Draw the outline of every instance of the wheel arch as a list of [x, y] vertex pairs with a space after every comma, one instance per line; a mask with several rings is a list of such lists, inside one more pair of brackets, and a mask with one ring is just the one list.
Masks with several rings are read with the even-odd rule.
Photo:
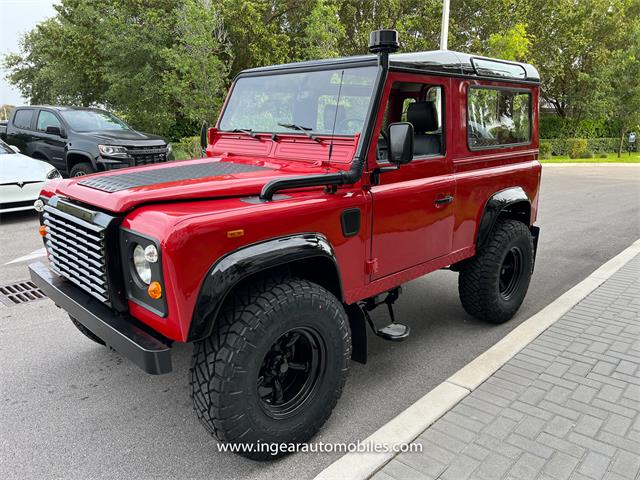
[[531, 227], [531, 202], [526, 193], [521, 187], [510, 187], [493, 194], [486, 202], [479, 224], [478, 231], [476, 237], [476, 248], [484, 244], [499, 217], [508, 218], [520, 221], [528, 227]]
[[221, 307], [232, 292], [238, 287], [257, 275], [286, 273], [315, 282], [327, 289], [341, 301], [344, 299], [339, 269], [333, 248], [325, 236], [318, 233], [306, 233], [272, 239], [246, 246], [231, 252], [217, 260], [210, 268], [202, 283], [190, 325], [187, 342], [195, 341], [205, 338], [211, 334]]
[[93, 168], [97, 170], [97, 165], [94, 159], [87, 153], [82, 151], [75, 150], [71, 150], [66, 153], [66, 162], [67, 174], [70, 174], [71, 170], [76, 164], [85, 162], [90, 163]]

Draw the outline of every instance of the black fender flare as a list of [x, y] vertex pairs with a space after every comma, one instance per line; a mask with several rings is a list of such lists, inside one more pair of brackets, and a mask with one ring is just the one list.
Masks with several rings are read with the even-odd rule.
[[486, 241], [498, 218], [504, 211], [517, 204], [526, 204], [528, 209], [528, 217], [523, 219], [528, 227], [530, 227], [530, 220], [531, 202], [526, 193], [521, 187], [511, 187], [495, 193], [489, 198], [485, 205], [481, 220], [480, 221], [476, 238], [476, 247], [480, 247]]
[[86, 158], [87, 162], [90, 163], [95, 170], [98, 171], [97, 163], [95, 159], [88, 152], [81, 150], [68, 150], [65, 154], [65, 164], [67, 169], [67, 173], [70, 173], [71, 170], [69, 162], [69, 157], [74, 155], [79, 156]]
[[325, 257], [334, 264], [339, 285], [340, 296], [342, 301], [342, 289], [340, 273], [333, 248], [328, 240], [324, 235], [317, 233], [305, 233], [271, 239], [243, 247], [227, 254], [218, 259], [210, 268], [202, 283], [192, 318], [187, 339], [188, 343], [208, 337], [212, 332], [216, 317], [227, 296], [238, 283], [247, 278], [260, 272], [301, 260], [317, 257]]

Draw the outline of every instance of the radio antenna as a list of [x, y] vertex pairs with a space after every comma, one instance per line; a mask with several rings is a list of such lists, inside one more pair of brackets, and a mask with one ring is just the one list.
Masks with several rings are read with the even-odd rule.
[[330, 142], [328, 156], [328, 167], [330, 166], [331, 158], [332, 154], [335, 131], [336, 126], [337, 116], [339, 110], [341, 94], [342, 85], [343, 85], [344, 70], [342, 70], [340, 80], [339, 88], [334, 116]]

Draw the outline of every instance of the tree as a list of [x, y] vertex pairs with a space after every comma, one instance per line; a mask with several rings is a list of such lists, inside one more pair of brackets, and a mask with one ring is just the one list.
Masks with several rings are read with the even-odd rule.
[[230, 68], [233, 58], [229, 45], [228, 37], [223, 24], [221, 13], [212, 0], [187, 0], [177, 13], [177, 20], [175, 28], [177, 40], [165, 53], [169, 68], [164, 76], [163, 81], [169, 94], [178, 103], [180, 112], [191, 122], [198, 123], [206, 120], [211, 123], [215, 121], [227, 88]]
[[530, 37], [527, 33], [525, 24], [519, 23], [503, 33], [494, 33], [490, 35], [487, 44], [487, 55], [507, 60], [522, 61], [527, 58], [531, 41]]
[[15, 107], [14, 105], [6, 104], [2, 104], [0, 107], [0, 120], [4, 120], [2, 121], [8, 120], [12, 112]]
[[608, 113], [610, 118], [619, 125], [619, 131], [620, 139], [618, 151], [618, 158], [621, 154], [625, 136], [629, 131], [640, 126], [640, 80], [640, 15], [628, 29], [626, 48], [618, 50], [613, 58], [613, 66], [610, 70], [610, 92]]

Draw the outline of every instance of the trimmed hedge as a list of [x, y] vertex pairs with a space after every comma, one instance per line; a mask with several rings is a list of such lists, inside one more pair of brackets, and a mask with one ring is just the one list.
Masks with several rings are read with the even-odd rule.
[[621, 129], [618, 123], [602, 119], [588, 119], [576, 120], [569, 118], [562, 118], [555, 115], [547, 115], [540, 116], [539, 125], [540, 137], [545, 139], [568, 138], [602, 138], [615, 137]]
[[[584, 138], [580, 139], [574, 138], [558, 138], [554, 139], [540, 139], [540, 156], [543, 158], [549, 158], [547, 152], [554, 156], [566, 155], [571, 156], [572, 152], [577, 156], [572, 158], [578, 158], [578, 156], [586, 152], [594, 153], [595, 155], [603, 153], [613, 153], [618, 151], [620, 138]], [[623, 151], [627, 151], [628, 143], [626, 137], [623, 146]], [[638, 151], [640, 142], [636, 142], [634, 151]]]

